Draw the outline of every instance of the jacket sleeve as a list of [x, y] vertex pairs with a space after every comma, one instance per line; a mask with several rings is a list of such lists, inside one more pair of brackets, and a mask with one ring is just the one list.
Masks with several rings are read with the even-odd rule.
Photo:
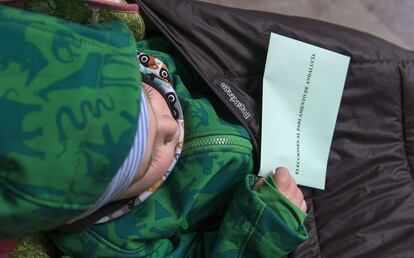
[[[61, 250], [68, 254], [78, 257], [195, 257], [268, 257], [275, 258], [284, 256], [293, 250], [302, 242], [307, 239], [307, 232], [303, 222], [307, 215], [297, 208], [277, 190], [271, 177], [266, 178], [263, 185], [253, 192], [251, 188], [257, 178], [248, 174], [240, 184], [218, 227], [211, 230], [187, 231], [176, 232], [165, 238], [149, 238], [145, 240], [140, 237], [141, 231], [129, 235], [129, 239], [125, 245], [116, 245], [112, 242], [102, 238], [96, 229], [91, 228], [78, 232], [54, 232], [51, 237]], [[131, 229], [132, 222], [130, 217], [126, 221], [115, 223], [116, 227], [105, 227], [106, 232], [112, 231], [120, 233], [120, 227], [119, 223], [127, 225]]]
[[282, 257], [294, 250], [299, 244], [307, 239], [307, 232], [303, 222], [307, 215], [295, 206], [279, 191], [275, 185], [272, 177], [266, 178], [263, 185], [256, 190], [251, 189], [257, 178], [252, 175], [247, 175], [237, 190], [231, 203], [222, 221], [218, 231], [212, 232], [204, 233], [199, 242], [191, 248], [193, 257]]

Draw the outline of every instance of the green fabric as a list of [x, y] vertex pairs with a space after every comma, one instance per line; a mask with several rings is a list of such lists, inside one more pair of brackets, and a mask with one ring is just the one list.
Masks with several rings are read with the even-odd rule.
[[12, 238], [28, 232], [51, 229], [63, 223], [89, 208], [102, 193], [122, 163], [129, 150], [134, 138], [139, 111], [140, 91], [140, 76], [135, 58], [135, 41], [127, 27], [121, 23], [104, 24], [100, 29], [86, 27], [51, 17], [0, 6], [0, 122], [0, 232], [0, 238]]
[[138, 48], [149, 54], [154, 55], [167, 64], [183, 108], [185, 119], [185, 141], [183, 151], [173, 171], [165, 183], [142, 204], [121, 217], [106, 223], [92, 226], [85, 230], [74, 232], [55, 231], [49, 235], [58, 247], [67, 254], [76, 257], [242, 257], [281, 257], [291, 251], [308, 237], [303, 224], [303, 216], [290, 219], [279, 215], [272, 200], [283, 200], [276, 208], [283, 210], [294, 210], [293, 204], [284, 200], [282, 194], [270, 185], [265, 183], [259, 193], [251, 190], [257, 177], [253, 176], [252, 146], [236, 143], [220, 145], [214, 144], [204, 144], [197, 147], [187, 147], [212, 137], [223, 138], [230, 135], [237, 138], [240, 143], [251, 140], [244, 128], [230, 120], [220, 118], [210, 101], [196, 92], [187, 90], [176, 71], [183, 68], [180, 62], [175, 63], [169, 55], [141, 48], [148, 46], [149, 41], [138, 43]]
[[145, 32], [145, 26], [144, 21], [142, 17], [139, 13], [129, 13], [113, 12], [103, 9], [101, 10], [100, 11], [100, 15], [101, 19], [100, 22], [112, 21], [116, 21], [117, 20], [125, 22], [125, 23], [129, 28], [137, 40], [141, 40], [144, 38]]
[[[83, 0], [27, 0], [25, 3], [25, 10], [49, 15], [57, 17], [84, 25], [92, 23], [92, 12], [85, 4]], [[98, 22], [118, 21], [120, 20], [126, 23], [137, 40], [143, 39], [145, 28], [142, 16], [137, 13], [128, 13], [112, 12], [103, 8], [98, 11], [99, 17]]]
[[56, 248], [53, 245], [43, 234], [39, 233], [34, 234], [26, 235], [20, 238], [19, 239], [17, 244], [14, 250], [10, 253], [9, 258], [43, 258], [56, 257], [58, 256]]
[[299, 232], [303, 235], [306, 234], [306, 229], [303, 228], [303, 223], [307, 215], [297, 207], [294, 205], [290, 205], [291, 203], [287, 197], [280, 193], [274, 181], [272, 175], [264, 179], [263, 185], [256, 190], [257, 195], [272, 209], [283, 222], [290, 226], [294, 230]]
[[52, 16], [58, 17], [63, 19], [81, 24], [88, 24], [92, 15], [92, 11], [84, 4], [83, 0], [69, 0], [71, 1], [63, 0], [25, 0], [25, 10], [46, 14]]

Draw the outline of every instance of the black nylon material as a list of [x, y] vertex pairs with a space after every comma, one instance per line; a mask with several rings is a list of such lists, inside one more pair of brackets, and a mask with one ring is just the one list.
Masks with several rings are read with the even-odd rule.
[[[171, 42], [203, 80], [249, 131], [254, 140], [256, 168], [259, 160], [261, 93], [263, 75], [270, 32], [274, 32], [352, 57], [346, 82], [329, 158], [325, 191], [303, 188], [309, 209], [307, 223], [310, 239], [304, 243], [290, 256], [299, 258], [328, 257], [414, 257], [414, 184], [413, 180], [414, 150], [414, 53], [365, 33], [323, 22], [304, 18], [235, 9], [187, 0], [140, 0], [141, 11], [146, 18], [156, 24], [158, 28]], [[230, 100], [228, 89], [233, 93], [251, 115], [247, 117]]]

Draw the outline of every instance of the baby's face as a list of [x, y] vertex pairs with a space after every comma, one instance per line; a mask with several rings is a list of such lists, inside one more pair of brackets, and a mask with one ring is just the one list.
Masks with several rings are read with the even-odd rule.
[[172, 117], [171, 112], [167, 103], [158, 91], [144, 83], [143, 85], [148, 101], [148, 111], [149, 129], [147, 145], [144, 157], [140, 167], [138, 169], [134, 179], [128, 188], [115, 199], [122, 199], [135, 196], [143, 192], [160, 180], [167, 170], [174, 157], [175, 148], [178, 142], [179, 128], [177, 121]]

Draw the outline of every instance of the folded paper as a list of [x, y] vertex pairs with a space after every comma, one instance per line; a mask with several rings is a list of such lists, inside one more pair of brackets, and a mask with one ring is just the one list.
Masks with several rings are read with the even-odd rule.
[[315, 46], [280, 35], [271, 33], [263, 83], [261, 157], [260, 176], [266, 176], [270, 174], [278, 167], [282, 166], [288, 168], [298, 184], [324, 190], [328, 157], [350, 59], [346, 56]]

